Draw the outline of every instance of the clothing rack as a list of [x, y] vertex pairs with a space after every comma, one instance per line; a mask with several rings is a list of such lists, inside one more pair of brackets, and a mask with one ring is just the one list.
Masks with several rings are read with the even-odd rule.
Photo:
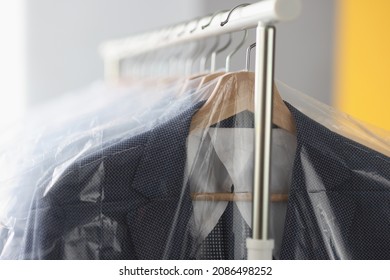
[[[120, 78], [120, 62], [124, 59], [171, 46], [252, 28], [256, 28], [256, 50], [255, 73], [255, 90], [254, 94], [255, 102], [254, 122], [255, 132], [254, 178], [253, 195], [252, 238], [247, 240], [248, 254], [248, 259], [272, 259], [273, 241], [268, 238], [268, 222], [270, 194], [269, 192], [270, 176], [272, 113], [275, 37], [275, 23], [294, 19], [299, 15], [301, 8], [301, 0], [264, 0], [253, 4], [234, 8], [230, 12], [226, 12], [215, 15], [210, 23], [211, 16], [197, 19], [151, 32], [122, 39], [105, 42], [101, 47], [100, 51], [104, 60], [105, 74], [106, 80], [115, 81]], [[201, 27], [209, 23], [207, 28]]]

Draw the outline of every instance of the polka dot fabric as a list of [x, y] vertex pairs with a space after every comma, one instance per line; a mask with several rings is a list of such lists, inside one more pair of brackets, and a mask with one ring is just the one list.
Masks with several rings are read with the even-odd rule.
[[[203, 103], [199, 103], [170, 120], [157, 126], [149, 131], [108, 147], [76, 162], [65, 170], [53, 185], [50, 180], [43, 180], [36, 192], [30, 210], [22, 249], [19, 254], [21, 259], [234, 259], [246, 257], [244, 242], [250, 231], [234, 203], [230, 203], [216, 227], [201, 245], [192, 235], [192, 204], [189, 186], [184, 183], [184, 171], [186, 160], [186, 141], [192, 116]], [[390, 159], [328, 130], [290, 106], [296, 120], [298, 144], [294, 166], [286, 222], [280, 256], [281, 259], [390, 259]], [[219, 127], [253, 127], [252, 115], [245, 112], [216, 125]]]
[[[186, 141], [192, 116], [203, 103], [199, 103], [187, 111], [149, 131], [103, 149], [76, 162], [67, 168], [54, 184], [50, 186], [51, 180], [43, 180], [41, 187], [37, 189], [30, 212], [22, 251], [20, 253], [21, 259], [195, 259], [199, 258], [212, 259], [246, 258], [245, 240], [250, 234], [250, 230], [234, 204], [230, 203], [222, 218], [208, 240], [202, 245], [197, 244], [192, 234], [192, 203], [189, 186], [184, 183], [184, 172], [187, 148]], [[242, 125], [251, 125], [242, 114], [241, 117], [227, 120], [224, 124], [229, 126], [240, 125], [243, 120]]]
[[79, 160], [67, 168], [52, 186], [50, 180], [43, 181], [41, 186], [35, 192], [27, 223], [27, 227], [20, 256], [21, 259], [161, 259], [190, 258], [189, 249], [191, 242], [188, 231], [191, 213], [191, 201], [186, 200], [191, 195], [183, 186], [184, 169], [186, 157], [186, 141], [192, 116], [203, 103], [198, 103], [172, 119], [142, 134], [132, 137]]
[[298, 145], [294, 165], [283, 239], [280, 259], [390, 259], [390, 158], [331, 131], [304, 115], [292, 106], [287, 104], [294, 116], [297, 126], [297, 139]]
[[224, 213], [218, 222], [216, 226], [201, 245], [197, 254], [197, 259], [222, 260], [247, 259], [246, 240], [253, 233], [241, 215], [237, 207], [233, 202], [229, 202], [227, 207]]

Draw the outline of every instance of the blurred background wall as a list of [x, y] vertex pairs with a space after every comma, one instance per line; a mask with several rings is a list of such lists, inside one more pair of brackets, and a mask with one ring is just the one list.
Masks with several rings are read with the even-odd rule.
[[[0, 56], [0, 73], [3, 78], [0, 84], [0, 119], [16, 117], [22, 113], [24, 108], [87, 85], [103, 78], [103, 64], [98, 52], [98, 45], [106, 40], [130, 35], [186, 20], [222, 9], [228, 9], [242, 2], [235, 0], [168, 0], [164, 1], [152, 0], [137, 1], [119, 0], [13, 0], [0, 3], [0, 32], [5, 35], [0, 48], [4, 49]], [[389, 62], [389, 39], [385, 31], [390, 23], [385, 13], [390, 9], [390, 3], [386, 0], [372, 0], [378, 4], [378, 8], [369, 13], [372, 1], [356, 0], [303, 0], [303, 10], [299, 19], [291, 22], [279, 24], [277, 29], [276, 78], [301, 91], [331, 105], [337, 106], [355, 116], [389, 129], [389, 115], [384, 111], [375, 110], [375, 104], [366, 102], [368, 96], [373, 100], [372, 96], [382, 91], [389, 105], [385, 73], [388, 66], [379, 69], [377, 64], [383, 65]], [[380, 87], [373, 91], [369, 90], [375, 79], [377, 70], [382, 72]], [[243, 54], [235, 56], [235, 70], [242, 68]], [[369, 15], [378, 21], [358, 21]], [[367, 61], [360, 64], [363, 52]], [[358, 35], [362, 27], [365, 33], [363, 37]], [[369, 35], [372, 29], [376, 29], [377, 35]], [[248, 41], [248, 46], [254, 40], [253, 35]], [[362, 104], [366, 104], [366, 108], [362, 109]], [[362, 114], [362, 110], [371, 112]]]
[[146, 31], [192, 18], [196, 13], [196, 0], [170, 0], [166, 1], [150, 0], [137, 1], [119, 0], [26, 0], [27, 70], [27, 94], [29, 103], [35, 103], [62, 93], [79, 88], [103, 77], [103, 64], [98, 52], [98, 47], [104, 40], [123, 37], [132, 34]]

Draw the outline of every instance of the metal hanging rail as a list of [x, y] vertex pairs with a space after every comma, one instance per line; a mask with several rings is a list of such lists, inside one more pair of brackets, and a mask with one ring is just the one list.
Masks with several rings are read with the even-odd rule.
[[[105, 75], [108, 80], [114, 80], [118, 78], [119, 74], [119, 63], [122, 59], [163, 48], [184, 43], [246, 29], [255, 28], [260, 21], [263, 24], [270, 24], [278, 22], [291, 20], [295, 18], [299, 15], [301, 7], [301, 0], [265, 0], [237, 9], [230, 16], [228, 23], [223, 26], [219, 24], [227, 18], [228, 12], [217, 14], [210, 23], [210, 16], [171, 26], [155, 31], [144, 33], [126, 38], [104, 42], [100, 48], [100, 52], [104, 60], [105, 68]], [[207, 28], [201, 29], [205, 24], [209, 24]]]
[[[120, 77], [120, 60], [171, 46], [233, 32], [257, 27], [256, 36], [255, 91], [255, 110], [254, 114], [255, 126], [254, 173], [252, 226], [253, 236], [247, 240], [248, 254], [248, 259], [272, 259], [273, 241], [268, 238], [269, 212], [269, 204], [270, 196], [269, 192], [270, 176], [272, 118], [273, 83], [274, 67], [275, 29], [273, 25], [277, 22], [291, 20], [299, 15], [301, 8], [301, 0], [264, 0], [247, 6], [238, 8], [233, 13], [227, 12], [214, 15], [214, 19], [210, 22], [211, 16], [205, 17], [155, 31], [117, 40], [108, 41], [99, 48], [104, 60], [106, 78], [111, 81]], [[201, 27], [208, 24], [207, 28]], [[228, 22], [222, 23], [228, 18]]]

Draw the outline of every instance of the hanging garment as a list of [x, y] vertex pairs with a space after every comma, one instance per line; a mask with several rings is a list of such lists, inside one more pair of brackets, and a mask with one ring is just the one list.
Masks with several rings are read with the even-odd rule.
[[[251, 193], [253, 184], [253, 156], [254, 144], [253, 113], [244, 111], [208, 129], [196, 131], [190, 134], [187, 140], [187, 174], [191, 193]], [[202, 258], [221, 259], [246, 259], [247, 255], [245, 243], [247, 238], [251, 236], [252, 216], [252, 203], [248, 201], [195, 201], [193, 203], [194, 226], [193, 231], [194, 237], [201, 246]], [[295, 136], [279, 128], [273, 128], [272, 134], [271, 169], [271, 181], [270, 190], [271, 194], [287, 194], [291, 180], [291, 168], [295, 153], [295, 147], [296, 143]], [[275, 246], [273, 254], [275, 258], [279, 257], [280, 248], [287, 203], [283, 201], [270, 204], [270, 219], [269, 236], [275, 240]], [[237, 229], [228, 230], [229, 227], [237, 227]], [[218, 243], [214, 240], [223, 240]]]
[[[126, 131], [126, 127], [132, 121], [121, 122], [116, 126], [95, 130], [109, 136], [106, 140], [99, 137], [99, 142], [80, 153], [64, 153], [61, 158], [70, 160], [51, 163], [52, 169], [38, 165], [35, 171], [46, 176], [35, 176], [37, 184], [30, 187], [35, 195], [28, 206], [10, 219], [11, 223], [4, 226], [0, 223], [0, 234], [2, 250], [2, 258], [46, 259], [246, 259], [245, 240], [251, 233], [251, 207], [244, 202], [224, 202], [206, 203], [191, 200], [191, 192], [202, 191], [247, 192], [252, 177], [250, 149], [238, 150], [251, 144], [245, 144], [245, 139], [254, 138], [246, 129], [253, 127], [253, 117], [241, 117], [249, 112], [241, 113], [199, 133], [199, 147], [191, 152], [189, 128], [193, 116], [203, 103], [197, 101], [205, 98], [198, 90], [189, 89], [182, 100], [174, 98], [158, 109], [156, 114], [140, 114], [141, 120], [149, 119], [141, 130]], [[302, 255], [293, 255], [299, 248], [300, 240], [290, 240], [287, 234], [309, 236], [296, 225], [297, 217], [290, 211], [296, 211], [294, 207], [289, 207], [285, 231], [283, 221], [286, 205], [271, 203], [271, 235], [276, 239], [275, 258], [289, 258], [310, 258]], [[288, 142], [280, 141], [285, 150], [280, 149], [286, 160], [277, 161], [278, 157], [272, 157], [271, 192], [277, 187], [287, 190], [285, 183], [296, 171], [296, 162], [302, 158], [302, 149], [296, 151]], [[340, 152], [337, 148], [336, 141], [325, 150], [328, 154], [319, 159], [306, 161], [303, 177], [305, 184], [313, 180], [322, 184], [328, 180], [327, 170], [334, 170], [334, 181], [344, 177], [344, 169], [327, 167], [326, 157]], [[306, 148], [324, 142], [327, 137], [312, 137], [311, 131], [323, 126], [306, 126], [310, 117], [301, 113], [303, 117], [296, 117], [299, 145], [300, 135], [305, 135]], [[319, 225], [328, 220], [328, 212], [337, 213], [345, 205], [337, 199], [334, 210], [310, 215], [310, 221]], [[388, 171], [380, 171], [375, 163], [368, 165], [374, 175], [365, 179], [383, 181], [383, 186], [389, 186]], [[303, 209], [312, 201], [302, 199], [291, 190], [292, 203], [297, 199]], [[338, 248], [338, 255], [351, 256], [347, 234], [342, 244], [347, 244], [344, 251]], [[337, 234], [328, 238], [327, 248], [333, 248], [335, 243], [340, 244]], [[336, 165], [348, 166], [350, 158], [345, 159], [346, 163], [339, 161], [340, 157], [335, 156]], [[334, 232], [334, 228], [324, 224], [322, 233]], [[205, 161], [201, 159], [202, 144], [206, 144]], [[75, 142], [69, 141], [64, 147], [80, 146]], [[279, 139], [281, 130], [275, 127], [274, 134]], [[295, 156], [294, 171], [290, 173], [292, 162]], [[199, 183], [200, 177], [208, 179], [206, 183]], [[359, 152], [352, 159], [359, 161]], [[202, 163], [210, 166], [202, 170]], [[383, 243], [383, 235], [376, 239]], [[241, 142], [245, 145], [235, 145], [236, 141]], [[310, 252], [311, 248], [305, 248], [304, 252]], [[376, 228], [374, 221], [369, 227]], [[292, 112], [299, 111], [290, 106]], [[208, 216], [207, 209], [213, 210]], [[19, 188], [21, 196], [24, 188]], [[317, 172], [318, 166], [324, 168]], [[333, 132], [336, 138], [341, 136]], [[227, 138], [234, 138], [232, 143]], [[281, 172], [274, 172], [279, 168]]]
[[[146, 88], [137, 84], [120, 88], [102, 85], [94, 86], [90, 89], [72, 94], [57, 101], [52, 102], [36, 112], [37, 116], [33, 114], [39, 121], [28, 122], [27, 128], [32, 128], [27, 131], [20, 131], [29, 137], [18, 137], [25, 142], [13, 143], [12, 148], [0, 157], [0, 163], [3, 171], [0, 175], [0, 233], [1, 239], [0, 259], [13, 259], [18, 258], [33, 195], [37, 188], [44, 187], [48, 189], [71, 167], [73, 163], [92, 154], [97, 154], [106, 148], [127, 139], [131, 136], [152, 128], [156, 120], [163, 122], [179, 112], [192, 105], [194, 96], [185, 91], [181, 91], [182, 97], [177, 99], [177, 92], [184, 86], [177, 79], [173, 82]], [[85, 111], [69, 115], [69, 110], [80, 103], [84, 103]], [[53, 112], [57, 113], [60, 119], [49, 116]], [[29, 149], [17, 150], [19, 146]], [[7, 160], [15, 153], [12, 161]], [[85, 105], [90, 98], [89, 107]], [[35, 118], [27, 118], [28, 121]]]
[[[29, 219], [27, 236], [21, 258], [26, 259], [169, 259], [246, 259], [245, 241], [250, 235], [250, 214], [251, 204], [242, 205], [238, 203], [192, 202], [190, 192], [197, 176], [186, 178], [184, 168], [186, 163], [188, 128], [192, 115], [197, 111], [195, 107], [151, 131], [108, 148], [101, 153], [77, 162], [48, 190], [44, 184], [38, 188]], [[206, 233], [199, 233], [199, 224], [208, 224], [204, 218], [199, 220], [195, 214], [208, 209], [212, 211], [218, 209], [222, 210], [221, 215], [213, 215], [214, 222]], [[253, 126], [253, 114], [241, 114], [244, 118], [237, 116], [224, 122], [212, 130], [224, 129], [237, 126], [242, 120], [246, 120], [247, 125]], [[218, 173], [229, 174], [224, 167], [206, 157], [200, 160], [204, 163], [209, 162]], [[206, 177], [212, 180], [214, 176], [209, 173]], [[246, 171], [251, 178], [252, 168]], [[203, 168], [195, 168], [197, 175]], [[207, 166], [205, 172], [213, 172]], [[205, 141], [206, 147], [214, 148]], [[228, 166], [231, 173], [235, 170]]]
[[297, 150], [294, 165], [281, 253], [281, 259], [390, 259], [390, 158], [382, 154], [334, 132], [314, 121], [289, 104], [289, 108], [295, 117], [297, 128]]
[[[185, 145], [189, 131], [183, 127], [186, 123], [175, 116], [155, 132], [156, 128], [147, 133], [155, 133], [154, 139], [160, 139], [162, 142], [152, 142], [156, 146], [151, 146], [155, 153], [167, 154], [167, 158], [175, 161], [166, 163], [155, 156], [148, 156], [148, 165], [143, 167], [141, 157], [149, 154], [148, 150], [143, 151], [138, 148], [131, 153], [127, 143], [132, 139], [127, 139], [90, 156], [84, 157], [70, 166], [65, 166], [52, 184], [50, 177], [43, 181], [37, 191], [29, 219], [28, 231], [22, 258], [64, 259], [151, 258], [214, 258], [218, 255], [219, 259], [246, 259], [245, 240], [251, 235], [249, 230], [251, 206], [240, 202], [231, 203], [216, 216], [213, 213], [214, 223], [206, 234], [199, 234], [196, 221], [191, 200], [175, 198], [171, 203], [172, 213], [171, 222], [157, 227], [153, 227], [152, 217], [145, 220], [152, 223], [144, 226], [132, 223], [119, 226], [132, 214], [136, 220], [143, 219], [145, 213], [140, 216], [125, 212], [125, 216], [116, 212], [124, 210], [112, 208], [116, 203], [131, 205], [146, 204], [137, 195], [139, 191], [132, 195], [131, 191], [125, 194], [125, 190], [130, 189], [134, 171], [138, 177], [147, 182], [141, 185], [156, 197], [160, 191], [158, 185], [168, 185], [184, 198], [192, 185], [188, 186], [183, 173], [187, 148], [184, 156], [176, 151], [175, 143], [179, 146]], [[143, 251], [142, 246], [156, 246], [153, 237], [144, 242], [139, 242], [148, 235], [142, 231], [160, 232], [164, 226], [164, 231], [176, 231], [176, 227], [183, 227], [189, 234], [182, 243], [187, 244], [182, 248], [176, 247], [177, 239], [157, 240], [164, 249], [156, 249], [147, 256], [139, 255], [138, 251]], [[251, 189], [252, 170], [250, 162], [253, 149], [251, 140], [242, 146], [251, 146], [244, 158], [248, 167], [244, 174], [237, 176], [232, 173], [241, 174], [231, 166], [226, 166], [233, 178], [229, 181], [235, 183], [237, 191]], [[211, 130], [215, 131], [226, 128], [253, 127], [253, 114], [249, 113], [226, 120]], [[174, 185], [168, 180], [172, 175], [161, 165], [168, 164], [182, 178]], [[53, 208], [69, 208], [70, 212], [81, 216], [74, 216], [65, 211], [64, 216], [71, 221], [65, 222]], [[60, 229], [56, 237], [52, 232], [58, 227], [50, 225], [53, 221], [62, 226], [69, 224], [73, 226], [71, 233], [69, 228]], [[221, 157], [228, 155], [221, 149], [226, 143], [213, 144]], [[172, 137], [181, 137], [164, 139], [165, 134], [176, 127], [180, 128]], [[108, 215], [105, 222], [100, 222], [103, 214], [98, 211], [109, 211], [114, 217]], [[92, 211], [86, 216], [78, 207], [79, 203]], [[135, 240], [131, 242], [126, 235], [128, 231], [134, 231]], [[189, 214], [188, 222], [179, 219], [183, 212]], [[155, 219], [162, 220], [157, 213], [171, 213], [157, 208]], [[155, 174], [160, 174], [152, 183], [147, 183]], [[188, 95], [190, 100], [196, 100], [196, 94]], [[215, 247], [221, 248], [221, 250], [211, 254]], [[228, 158], [223, 161], [225, 165], [233, 159]], [[208, 157], [203, 162], [208, 162], [215, 167]], [[253, 139], [253, 131], [246, 136]], [[195, 202], [195, 208], [199, 210], [199, 202]], [[98, 249], [100, 244], [104, 244], [105, 249]], [[215, 203], [208, 203], [211, 210]], [[234, 154], [239, 155], [241, 150], [236, 150]], [[106, 233], [103, 238], [98, 232]], [[72, 206], [65, 206], [68, 200]], [[233, 145], [231, 150], [239, 148]], [[207, 223], [201, 218], [200, 223]], [[212, 179], [209, 173], [206, 178]], [[250, 180], [241, 181], [246, 177]], [[60, 243], [59, 247], [52, 244]], [[174, 143], [166, 146], [165, 143]], [[226, 168], [222, 166], [219, 171]], [[101, 204], [108, 205], [104, 208]], [[134, 244], [132, 249], [129, 244]], [[175, 246], [174, 251], [170, 246]], [[180, 108], [175, 104], [174, 108]], [[206, 172], [212, 170], [206, 168]], [[46, 211], [51, 212], [47, 216]], [[137, 234], [140, 230], [139, 239]]]
[[177, 259], [190, 256], [191, 249], [186, 244], [191, 245], [188, 225], [191, 214], [191, 197], [188, 189], [182, 189], [186, 149], [185, 142], [192, 116], [202, 104], [198, 104], [167, 122], [149, 131], [107, 148], [100, 153], [92, 155], [76, 163], [47, 191], [42, 187], [36, 192], [27, 227], [27, 232], [21, 258], [26, 259]]
[[[133, 87], [127, 87], [113, 88], [100, 85], [58, 101], [49, 104], [39, 111], [38, 117], [42, 119], [36, 126], [38, 130], [31, 129], [28, 138], [23, 140], [29, 145], [23, 143], [14, 143], [14, 148], [2, 154], [1, 163], [3, 172], [0, 177], [0, 232], [3, 237], [0, 243], [4, 244], [0, 249], [0, 258], [7, 259], [14, 259], [18, 257], [19, 252], [33, 195], [37, 187], [44, 185], [48, 188], [55, 183], [73, 162], [90, 154], [99, 152], [103, 149], [144, 129], [157, 118], [164, 119], [174, 110], [175, 114], [180, 106], [186, 106], [192, 101], [187, 98], [176, 100], [175, 94], [180, 84], [176, 83], [163, 88], [143, 90], [143, 94], [139, 94], [139, 88]], [[97, 102], [91, 102], [83, 113], [79, 112], [70, 115], [66, 110], [73, 105], [89, 98]], [[56, 108], [61, 119], [51, 119], [47, 112], [53, 112], [52, 107]], [[12, 153], [16, 153], [12, 161], [6, 161]], [[22, 147], [27, 149], [17, 150], [18, 146]], [[14, 166], [15, 172], [9, 172]], [[46, 117], [48, 121], [41, 123]], [[92, 99], [94, 93], [96, 94], [96, 98]]]

